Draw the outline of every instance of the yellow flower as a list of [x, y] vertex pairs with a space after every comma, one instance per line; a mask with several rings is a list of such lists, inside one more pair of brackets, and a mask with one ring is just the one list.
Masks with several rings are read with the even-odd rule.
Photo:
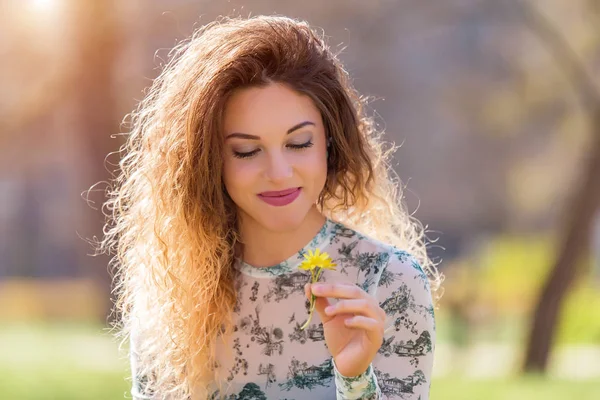
[[321, 253], [320, 249], [317, 248], [314, 252], [312, 250], [308, 250], [308, 254], [304, 254], [305, 259], [299, 267], [300, 268], [306, 270], [312, 271], [318, 267], [331, 270], [335, 270], [337, 264], [332, 262], [332, 260], [329, 255], [325, 252]]
[[[311, 272], [311, 283], [317, 283], [324, 269], [335, 270], [337, 264], [332, 262], [331, 257], [325, 252], [321, 253], [320, 249], [316, 248], [314, 252], [309, 249], [308, 254], [304, 254], [305, 259], [299, 267], [301, 269], [306, 270]], [[316, 296], [311, 294], [310, 305], [310, 311], [308, 319], [301, 328], [302, 330], [306, 328], [311, 321], [316, 301]]]

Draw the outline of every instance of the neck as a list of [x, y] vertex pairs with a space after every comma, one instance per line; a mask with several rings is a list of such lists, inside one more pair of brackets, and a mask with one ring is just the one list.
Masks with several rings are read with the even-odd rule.
[[240, 229], [243, 242], [243, 260], [250, 265], [257, 267], [268, 267], [279, 264], [298, 252], [311, 241], [322, 227], [326, 219], [314, 206], [309, 212], [301, 224], [297, 228], [282, 232], [276, 232], [268, 230], [255, 221], [242, 221]]

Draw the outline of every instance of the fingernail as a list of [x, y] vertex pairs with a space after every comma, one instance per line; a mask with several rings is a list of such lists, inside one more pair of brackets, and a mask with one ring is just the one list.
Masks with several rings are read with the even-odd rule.
[[334, 310], [334, 306], [329, 306], [327, 307], [326, 307], [324, 311], [325, 311], [326, 314], [329, 314], [333, 312]]

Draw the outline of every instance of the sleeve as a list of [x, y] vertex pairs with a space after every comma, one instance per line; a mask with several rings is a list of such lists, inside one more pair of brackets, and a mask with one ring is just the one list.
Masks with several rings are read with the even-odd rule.
[[336, 368], [334, 360], [332, 359], [335, 380], [336, 392], [336, 400], [358, 399], [375, 400], [383, 398], [380, 390], [378, 386], [377, 379], [374, 373], [372, 364], [362, 375], [354, 377], [345, 377]]
[[[377, 284], [369, 285], [368, 292], [374, 294], [382, 309], [386, 312], [387, 318], [383, 344], [368, 370], [360, 376], [349, 378], [342, 376], [333, 365], [338, 399], [377, 399], [428, 400], [432, 373], [435, 337], [435, 318], [429, 280], [416, 259], [404, 251], [393, 250], [386, 265], [379, 273], [376, 280]], [[369, 282], [368, 275], [364, 281]]]
[[435, 342], [435, 317], [429, 279], [416, 259], [403, 251], [394, 250], [391, 254], [389, 262], [380, 275], [376, 289], [376, 297], [387, 316], [387, 321], [383, 344], [373, 362], [374, 370], [384, 399], [428, 400], [432, 374]]

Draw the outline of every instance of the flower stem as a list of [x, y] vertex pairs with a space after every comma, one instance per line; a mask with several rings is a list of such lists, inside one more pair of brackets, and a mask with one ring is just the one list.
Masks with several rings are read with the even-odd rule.
[[[312, 318], [316, 303], [316, 297], [313, 293], [311, 296], [310, 303], [310, 310], [308, 319], [300, 329], [303, 330], [308, 326]], [[317, 282], [322, 272], [322, 268], [318, 268], [318, 270], [315, 275], [315, 272], [313, 268], [311, 271], [311, 284]]]

